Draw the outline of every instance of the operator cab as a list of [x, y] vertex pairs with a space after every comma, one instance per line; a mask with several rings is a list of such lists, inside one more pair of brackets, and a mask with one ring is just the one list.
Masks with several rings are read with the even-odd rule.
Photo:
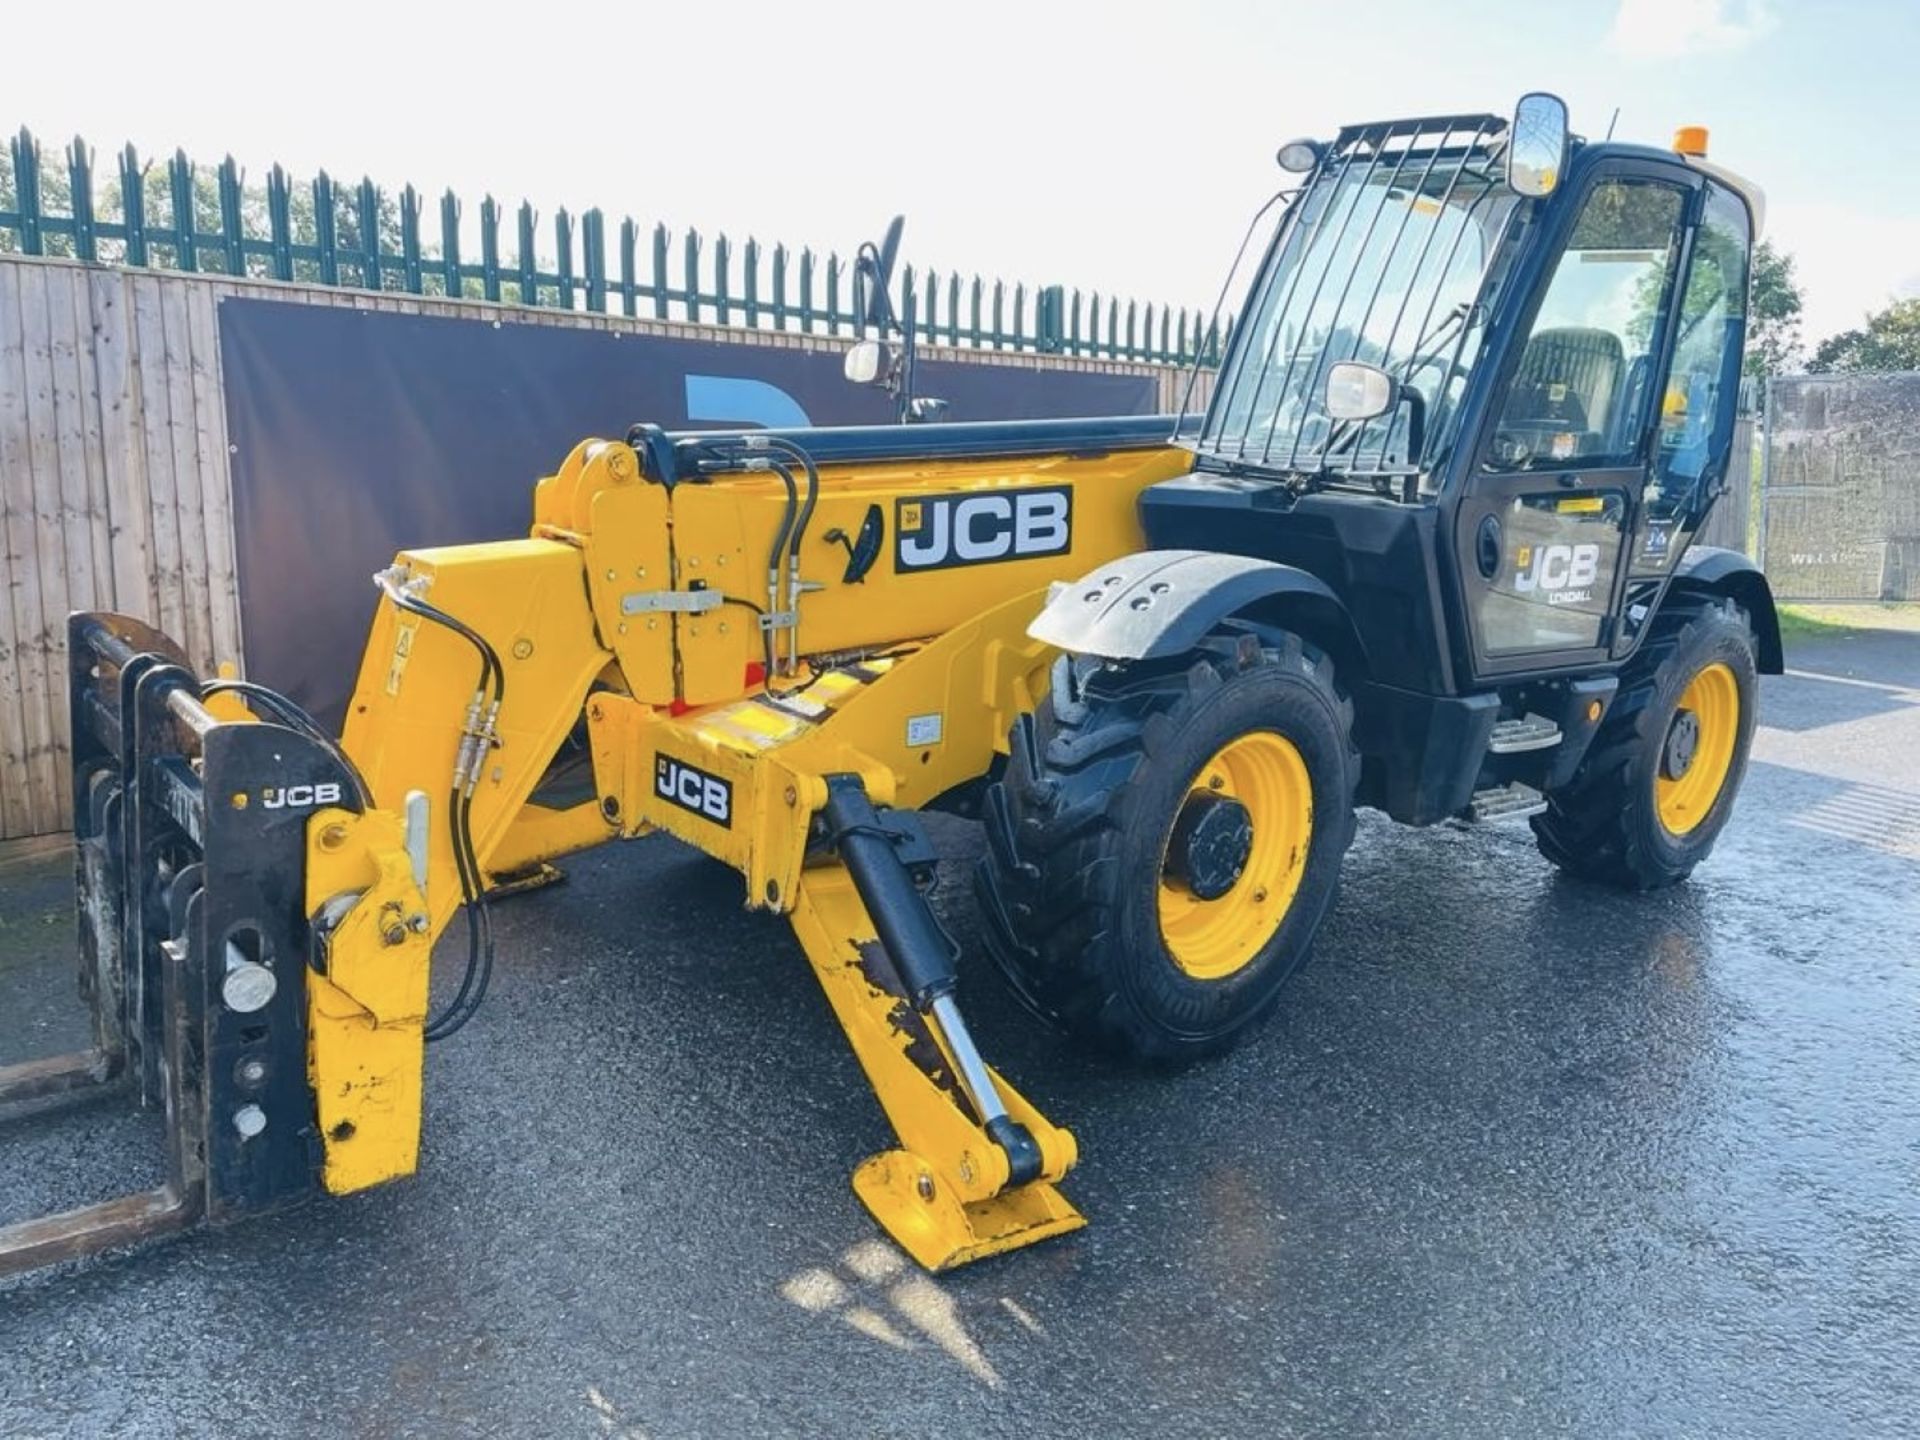
[[1329, 142], [1292, 141], [1280, 162], [1300, 175], [1248, 294], [1199, 429], [1187, 435], [1195, 472], [1143, 496], [1142, 518], [1153, 546], [1236, 551], [1301, 567], [1323, 579], [1350, 608], [1377, 681], [1430, 694], [1456, 694], [1551, 673], [1612, 667], [1626, 656], [1726, 477], [1741, 366], [1750, 252], [1762, 211], [1755, 187], [1705, 162], [1705, 131], [1682, 130], [1672, 152], [1573, 137], [1558, 97], [1528, 94], [1509, 118], [1469, 115], [1350, 125]]

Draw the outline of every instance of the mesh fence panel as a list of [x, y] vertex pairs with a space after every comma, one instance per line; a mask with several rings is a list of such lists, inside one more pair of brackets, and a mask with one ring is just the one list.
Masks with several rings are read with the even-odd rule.
[[1793, 600], [1866, 601], [1920, 600], [1920, 372], [1780, 377], [1770, 383], [1761, 529], [1762, 564], [1778, 598]]

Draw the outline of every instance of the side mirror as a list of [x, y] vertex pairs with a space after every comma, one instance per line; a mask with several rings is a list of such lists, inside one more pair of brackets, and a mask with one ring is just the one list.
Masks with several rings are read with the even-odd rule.
[[1399, 386], [1393, 378], [1377, 366], [1355, 361], [1342, 361], [1329, 366], [1326, 385], [1325, 406], [1329, 417], [1335, 421], [1354, 422], [1367, 421], [1389, 413], [1397, 406]]
[[1506, 175], [1509, 188], [1524, 197], [1541, 198], [1553, 193], [1565, 168], [1569, 141], [1567, 104], [1559, 97], [1542, 91], [1524, 95], [1517, 103], [1510, 129], [1506, 154]]
[[856, 342], [845, 353], [843, 361], [843, 374], [846, 380], [856, 385], [871, 385], [884, 384], [891, 378], [894, 367], [894, 358], [890, 346], [881, 340], [867, 339]]

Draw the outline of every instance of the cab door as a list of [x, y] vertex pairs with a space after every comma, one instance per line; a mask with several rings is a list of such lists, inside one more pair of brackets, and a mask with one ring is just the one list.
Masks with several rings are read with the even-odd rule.
[[1471, 672], [1477, 677], [1501, 677], [1606, 660], [1614, 641], [1630, 541], [1636, 532], [1649, 472], [1649, 437], [1665, 370], [1664, 350], [1699, 182], [1673, 166], [1616, 161], [1591, 172], [1562, 223], [1559, 249], [1545, 270], [1539, 301], [1505, 362], [1502, 392], [1494, 397], [1455, 511], [1454, 542]]

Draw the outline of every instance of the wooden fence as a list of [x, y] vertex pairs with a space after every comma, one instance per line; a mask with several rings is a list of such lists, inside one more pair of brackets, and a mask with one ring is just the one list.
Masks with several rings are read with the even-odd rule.
[[[71, 609], [113, 609], [148, 619], [180, 642], [204, 674], [220, 659], [239, 660], [244, 623], [238, 603], [216, 307], [228, 295], [317, 305], [510, 321], [819, 351], [839, 351], [848, 341], [790, 331], [690, 325], [552, 308], [530, 309], [474, 301], [0, 256], [0, 839], [60, 831], [70, 827], [70, 765], [66, 718], [65, 619]], [[928, 359], [1156, 377], [1164, 410], [1178, 407], [1184, 375], [1174, 367], [1026, 352], [928, 347]]]

